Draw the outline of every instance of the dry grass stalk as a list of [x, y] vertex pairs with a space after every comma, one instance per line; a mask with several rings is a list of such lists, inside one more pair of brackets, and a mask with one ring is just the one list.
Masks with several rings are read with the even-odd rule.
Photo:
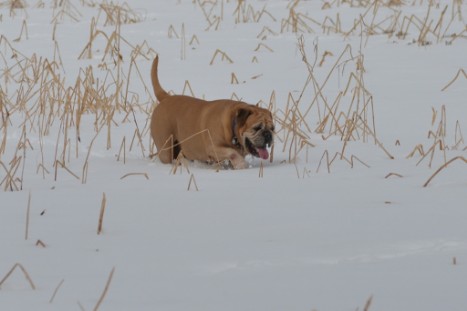
[[46, 248], [46, 244], [42, 241], [39, 239], [37, 240], [35, 245], [38, 246], [43, 247], [41, 248]]
[[119, 179], [122, 180], [130, 176], [142, 176], [146, 178], [146, 180], [149, 180], [149, 177], [147, 173], [138, 173], [134, 172], [136, 173], [128, 173], [124, 175]]
[[187, 191], [190, 191], [191, 185], [193, 184], [195, 188], [196, 191], [199, 191], [194, 175], [195, 174], [191, 174], [190, 177], [188, 186]]
[[113, 267], [110, 273], [104, 289], [98, 301], [93, 310], [93, 311], [97, 311], [102, 303], [107, 293], [115, 271], [115, 267]]
[[186, 58], [186, 41], [185, 28], [184, 23], [182, 23], [181, 34], [181, 49], [180, 54], [181, 54], [180, 58], [181, 60], [185, 60]]
[[261, 20], [262, 16], [266, 15], [270, 17], [272, 21], [276, 21], [276, 20], [269, 11], [266, 10], [266, 5], [260, 10], [255, 10], [251, 4], [247, 4], [245, 0], [237, 0], [237, 6], [233, 14], [235, 17], [235, 24], [242, 23], [246, 23], [253, 22], [257, 23]]
[[238, 78], [236, 76], [234, 72], [232, 72], [231, 77], [231, 84], [239, 84]]
[[[176, 174], [179, 167], [182, 168], [184, 167], [189, 175], [190, 173], [188, 162], [185, 157], [183, 153], [183, 151], [180, 151], [172, 166], [172, 174], [174, 175]], [[182, 170], [181, 168], [180, 173], [182, 173], [183, 169]]]
[[[135, 131], [135, 136], [138, 138], [138, 142], [141, 148], [141, 151], [144, 158], [145, 156], [145, 151], [142, 136], [142, 134], [139, 128], [139, 127], [134, 110], [132, 106], [130, 106], [131, 112], [133, 116], [133, 120], [136, 128]], [[133, 140], [130, 147], [130, 152], [133, 144]], [[134, 136], [133, 139], [134, 141]]]
[[467, 79], [467, 73], [466, 73], [463, 68], [459, 69], [454, 78], [444, 87], [443, 87], [441, 91], [444, 91], [448, 89], [458, 78], [462, 76], [466, 79]]
[[321, 67], [322, 67], [326, 59], [326, 57], [331, 56], [333, 56], [333, 53], [329, 51], [326, 50], [323, 54], [318, 66]]
[[373, 296], [370, 296], [366, 303], [365, 304], [363, 311], [369, 311], [371, 304], [372, 304]]
[[54, 291], [49, 301], [49, 304], [52, 304], [59, 290], [63, 284], [64, 283], [64, 279], [62, 279], [57, 286]]
[[18, 151], [22, 149], [23, 151], [22, 160], [23, 158], [22, 165], [21, 176], [19, 177], [20, 183], [20, 190], [23, 190], [24, 173], [25, 169], [26, 161], [26, 152], [28, 144], [32, 151], [33, 148], [28, 138], [27, 137], [26, 131], [26, 127], [24, 124], [21, 139], [18, 144], [17, 148], [17, 152]]
[[61, 22], [66, 18], [70, 18], [71, 20], [75, 22], [79, 22], [82, 15], [76, 7], [68, 0], [63, 0], [65, 1], [60, 1], [60, 3], [55, 2], [52, 23], [56, 23]]
[[231, 64], [233, 63], [233, 60], [224, 52], [219, 49], [216, 49], [210, 62], [210, 65], [213, 65], [217, 57], [221, 56], [221, 61], [226, 61]]
[[77, 304], [81, 311], [86, 311], [86, 310], [83, 305], [82, 305], [80, 301], [77, 301]]
[[262, 40], [266, 40], [269, 35], [275, 36], [279, 35], [270, 28], [266, 26], [264, 26], [262, 30], [257, 36], [257, 38]]
[[253, 50], [257, 52], [261, 50], [265, 50], [264, 49], [270, 52], [274, 52], [272, 48], [271, 48], [267, 45], [263, 43], [259, 43], [257, 47]]
[[201, 44], [200, 43], [198, 37], [195, 35], [193, 35], [189, 42], [189, 45], [192, 46], [196, 44], [197, 45]]
[[27, 24], [25, 19], [22, 24], [21, 31], [18, 37], [12, 41], [17, 42], [18, 42], [22, 40], [23, 34], [24, 32], [25, 36], [25, 39], [28, 40], [29, 38]]
[[330, 167], [335, 158], [336, 158], [337, 154], [337, 152], [331, 161], [329, 158], [329, 154], [328, 150], [325, 150], [320, 160], [317, 168], [316, 173], [318, 173], [321, 166], [321, 163], [324, 157], [326, 158], [326, 165], [328, 173], [331, 173]]
[[[459, 4], [455, 1], [450, 5], [446, 5], [440, 12], [439, 16], [436, 16], [432, 9], [434, 6], [431, 2], [426, 6], [427, 10], [424, 16], [420, 17], [414, 14], [407, 16], [402, 16], [402, 10], [393, 7], [399, 5], [399, 0], [394, 1], [392, 0], [387, 3], [380, 1], [360, 1], [357, 7], [366, 8], [365, 12], [360, 15], [360, 18], [355, 19], [353, 26], [348, 30], [342, 30], [338, 13], [335, 21], [327, 15], [320, 27], [326, 35], [332, 32], [343, 34], [346, 37], [354, 35], [366, 36], [365, 46], [370, 36], [380, 34], [395, 35], [400, 39], [405, 40], [408, 34], [416, 34], [412, 42], [422, 46], [430, 45], [435, 41], [438, 43], [446, 38], [446, 44], [450, 44], [458, 38], [465, 38], [466, 29], [461, 25], [457, 29], [464, 29], [459, 32], [448, 35], [456, 19], [463, 23], [462, 12]], [[386, 11], [389, 11], [389, 15], [377, 13], [383, 6]], [[449, 7], [452, 8], [451, 16], [447, 23], [446, 17]]]
[[54, 168], [55, 166], [55, 179], [53, 180], [57, 181], [58, 173], [58, 168], [59, 166], [64, 169], [71, 175], [78, 180], [80, 180], [80, 177], [76, 174], [71, 171], [64, 163], [58, 160], [56, 160], [55, 163]]
[[354, 166], [356, 161], [357, 161], [361, 164], [368, 168], [370, 168], [370, 166], [364, 162], [354, 155], [351, 155], [350, 161], [348, 161], [352, 169]]
[[262, 178], [264, 177], [264, 170], [263, 163], [261, 160], [260, 165], [259, 172], [259, 176], [257, 177]]
[[454, 162], [461, 160], [462, 161], [465, 163], [467, 163], [467, 158], [460, 156], [458, 156], [451, 159], [438, 168], [430, 177], [424, 184], [423, 187], [427, 187], [429, 184], [433, 179], [435, 177], [443, 170], [447, 168], [448, 166]]
[[[131, 152], [133, 149], [133, 147], [138, 136], [138, 132], [139, 131], [135, 130], [130, 144], [129, 151]], [[138, 144], [142, 146], [141, 143], [138, 142]], [[142, 149], [144, 148], [142, 147], [141, 147]]]
[[182, 95], [186, 95], [187, 90], [189, 91], [189, 95], [193, 97], [195, 97], [193, 90], [189, 81], [187, 80], [185, 80], [185, 83], [182, 91]]
[[0, 161], [0, 164], [3, 168], [6, 174], [6, 175], [2, 181], [0, 182], [0, 186], [4, 184], [4, 191], [19, 191], [21, 187], [17, 184], [21, 184], [21, 180], [20, 179], [15, 177], [16, 174], [20, 166], [22, 161], [22, 157], [20, 156], [15, 156], [12, 161], [11, 160], [9, 164], [10, 166], [9, 170], [4, 163]]
[[101, 204], [100, 212], [99, 217], [98, 224], [97, 233], [99, 236], [102, 232], [103, 226], [103, 222], [104, 214], [106, 206], [106, 195], [107, 194], [103, 193]]
[[26, 217], [25, 234], [25, 240], [28, 240], [29, 236], [29, 226], [30, 216], [31, 198], [31, 191], [29, 191], [28, 197], [28, 201], [26, 213]]
[[301, 0], [293, 0], [289, 2], [287, 7], [289, 10], [289, 17], [286, 19], [282, 19], [281, 24], [281, 33], [288, 31], [295, 33], [302, 33], [304, 32], [309, 33], [313, 33], [315, 32], [312, 27], [308, 26], [310, 22], [316, 26], [321, 27], [321, 24], [315, 20], [304, 14], [299, 12], [296, 10]]
[[413, 157], [415, 154], [416, 153], [418, 152], [419, 155], [423, 157], [426, 154], [423, 149], [423, 145], [420, 144], [416, 146], [411, 153], [408, 153], [410, 154], [406, 156], [406, 159]]
[[390, 160], [394, 159], [394, 156], [390, 153], [389, 152], [379, 140], [379, 139], [376, 138], [376, 134], [370, 129], [366, 123], [360, 123], [358, 126], [358, 127], [365, 126], [366, 128], [367, 133], [374, 138], [375, 142], [376, 145], [379, 146], [388, 157]]
[[[436, 139], [433, 144], [428, 150], [417, 163], [417, 167], [428, 155], [430, 156], [430, 160], [428, 165], [430, 169], [434, 158], [435, 152], [438, 146], [439, 146], [439, 149], [445, 151], [444, 145], [442, 140]], [[445, 161], [443, 162], [446, 162], [446, 153], [444, 152]]]
[[[97, 29], [96, 19], [93, 19], [90, 27], [90, 36], [88, 42], [78, 58], [81, 59], [88, 58], [88, 59], [92, 58], [92, 49], [94, 41], [101, 37], [102, 37], [106, 43], [102, 60], [101, 68], [107, 69], [107, 62], [116, 66], [116, 77], [113, 77], [114, 82], [117, 89], [115, 93], [118, 95], [124, 83], [122, 79], [122, 73], [121, 66], [123, 61], [123, 57], [121, 53], [123, 45], [124, 44], [132, 49], [132, 55], [134, 58], [135, 51], [140, 51], [141, 47], [137, 46], [138, 47], [133, 46], [128, 40], [121, 36], [121, 24], [116, 24], [113, 32], [108, 36], [104, 31]], [[117, 109], [120, 110], [120, 103], [117, 101]], [[142, 47], [146, 46], [148, 44], [142, 43]], [[110, 75], [113, 72], [108, 71]], [[156, 54], [152, 50], [152, 54]], [[120, 99], [116, 97], [117, 100]]]
[[444, 9], [440, 13], [439, 17], [433, 16], [432, 11], [433, 5], [428, 5], [425, 17], [422, 19], [415, 15], [408, 16], [404, 16], [397, 35], [401, 39], [405, 39], [407, 35], [412, 32], [409, 28], [415, 27], [419, 33], [417, 38], [412, 41], [421, 46], [431, 45], [433, 41], [440, 43], [443, 39], [447, 39], [451, 38], [451, 40], [446, 40], [446, 44], [452, 44], [456, 39], [464, 37], [465, 28], [461, 26], [462, 31], [458, 33], [447, 34], [453, 25], [457, 16], [461, 22], [462, 20], [462, 16], [461, 12], [455, 10], [456, 5], [454, 0], [453, 3], [451, 17], [448, 23], [445, 23], [445, 16], [449, 8], [449, 5], [445, 5]]
[[427, 45], [428, 43], [428, 41], [426, 39], [429, 29], [430, 31], [431, 21], [429, 25], [427, 25], [428, 21], [431, 11], [432, 6], [430, 5], [429, 4], [426, 16], [424, 21], [423, 21], [419, 36], [417, 41], [419, 44], [420, 45]]
[[224, 0], [213, 0], [215, 1], [207, 0], [202, 1], [200, 0], [192, 1], [199, 5], [208, 24], [209, 24], [205, 30], [207, 31], [214, 27], [214, 30], [218, 30], [220, 23], [224, 17]]
[[402, 178], [404, 177], [400, 174], [391, 172], [392, 173], [387, 174], [385, 177], [385, 179], [389, 179], [387, 178], [394, 176], [401, 178]]
[[[301, 132], [311, 132], [305, 120], [307, 116], [315, 106], [318, 111], [319, 122], [315, 132], [320, 133], [327, 131], [329, 136], [334, 135], [339, 135], [344, 143], [340, 154], [343, 161], [346, 148], [349, 141], [361, 139], [365, 142], [372, 136], [374, 144], [378, 146], [392, 159], [393, 157], [384, 147], [381, 142], [377, 139], [373, 105], [373, 98], [370, 92], [365, 88], [364, 76], [363, 55], [354, 56], [350, 45], [346, 46], [331, 68], [324, 81], [320, 85], [314, 75], [314, 67], [318, 64], [316, 56], [314, 64], [309, 62], [305, 49], [305, 43], [302, 36], [298, 41], [298, 45], [304, 62], [309, 72], [309, 76], [298, 99], [292, 101], [292, 105], [287, 105], [284, 118], [278, 122], [289, 131], [284, 138], [284, 144], [287, 145], [292, 142], [296, 143], [290, 133], [304, 127], [307, 129]], [[355, 71], [350, 73], [348, 80], [343, 91], [339, 92], [332, 104], [328, 103], [328, 96], [323, 93], [328, 82], [333, 75], [340, 76], [339, 67], [347, 65], [349, 63], [353, 63], [355, 67]], [[311, 103], [303, 112], [299, 108], [299, 103], [305, 91], [310, 85], [313, 86], [315, 95]], [[302, 137], [303, 141], [310, 142], [306, 137]], [[317, 48], [315, 45], [315, 55], [317, 55]]]
[[131, 8], [129, 6], [126, 2], [122, 4], [115, 4], [112, 2], [108, 3], [105, 1], [99, 5], [100, 10], [99, 13], [104, 12], [105, 16], [104, 26], [113, 26], [119, 24], [132, 24], [141, 22], [144, 19]]
[[83, 164], [82, 175], [82, 179], [81, 177], [82, 184], [85, 184], [87, 181], [87, 176], [89, 165], [89, 159], [90, 155], [93, 145], [103, 127], [102, 125], [97, 131], [89, 146], [87, 154], [84, 165]]
[[301, 178], [299, 169], [297, 165], [297, 163], [293, 163], [294, 165], [295, 170], [297, 175], [298, 180], [299, 179]]
[[117, 161], [120, 161], [121, 155], [123, 151], [123, 163], [126, 164], [126, 137], [124, 137], [120, 146], [117, 158]]
[[[132, 52], [132, 60], [127, 81], [119, 66], [116, 74], [108, 69], [103, 62], [101, 69], [107, 72], [107, 76], [102, 80], [95, 80], [92, 67], [81, 70], [74, 86], [66, 88], [63, 64], [61, 57], [58, 42], [54, 41], [54, 51], [53, 62], [34, 54], [29, 59], [14, 48], [4, 36], [0, 36], [0, 45], [2, 49], [0, 56], [6, 66], [0, 75], [0, 79], [5, 81], [5, 91], [7, 86], [12, 83], [17, 85], [16, 98], [15, 102], [10, 102], [11, 96], [0, 88], [1, 131], [0, 144], [0, 155], [6, 151], [6, 139], [10, 122], [9, 118], [12, 113], [23, 112], [25, 116], [23, 123], [23, 134], [19, 142], [15, 157], [7, 164], [1, 161], [0, 170], [5, 170], [6, 174], [0, 181], [0, 187], [14, 191], [22, 189], [25, 164], [26, 148], [31, 145], [26, 135], [26, 127], [30, 131], [39, 133], [40, 152], [42, 161], [37, 165], [37, 171], [42, 173], [43, 179], [49, 171], [45, 163], [44, 150], [44, 137], [50, 135], [53, 124], [59, 119], [60, 127], [57, 133], [57, 142], [55, 148], [54, 166], [56, 179], [60, 166], [75, 178], [81, 179], [67, 167], [71, 159], [72, 150], [78, 159], [79, 151], [81, 117], [86, 114], [92, 113], [96, 116], [95, 129], [97, 133], [103, 124], [107, 125], [107, 148], [111, 147], [112, 125], [117, 124], [112, 118], [122, 107], [121, 97], [125, 105], [138, 106], [139, 98], [135, 95], [129, 99], [129, 86], [131, 70], [136, 70], [142, 82], [148, 79], [143, 79], [134, 61], [138, 56], [148, 58], [154, 51], [148, 47], [147, 42], [135, 47]], [[89, 43], [81, 55], [88, 53], [88, 57], [92, 57], [92, 42], [99, 36], [103, 37], [107, 42], [105, 57], [111, 56], [117, 65], [121, 62], [121, 55], [114, 51], [121, 49], [121, 44], [128, 42], [119, 35], [118, 26], [112, 35], [108, 36], [98, 31], [95, 18], [91, 23], [91, 34]], [[55, 3], [55, 9], [63, 12], [74, 9], [67, 0], [63, 0]], [[23, 22], [21, 38], [27, 37], [27, 24]], [[144, 156], [144, 149], [137, 124], [136, 123], [138, 140]], [[83, 169], [84, 183], [86, 180], [89, 155]], [[75, 140], [70, 132], [72, 128], [76, 129]], [[126, 82], [126, 93], [122, 92]], [[72, 145], [73, 139], [76, 144], [73, 150]], [[10, 65], [11, 61], [17, 64]], [[22, 156], [18, 155], [21, 150]]]
[[90, 26], [90, 37], [88, 42], [83, 50], [80, 54], [78, 58], [79, 59], [84, 59], [85, 57], [88, 59], [92, 59], [92, 45], [94, 41], [97, 37], [99, 35], [103, 35], [108, 41], [108, 38], [106, 34], [101, 31], [96, 30], [97, 22], [95, 18], [94, 17], [91, 21]]
[[446, 151], [448, 147], [446, 143], [445, 144], [447, 122], [446, 109], [443, 104], [440, 115], [433, 107], [432, 122], [432, 126], [436, 126], [436, 122], [439, 118], [439, 121], [436, 129], [428, 131], [428, 139], [432, 138], [432, 144], [425, 153], [422, 145], [417, 145], [412, 153], [407, 156], [407, 158], [412, 157], [417, 150], [421, 155], [421, 159], [417, 162], [417, 166], [418, 165], [429, 156], [430, 160], [428, 164], [430, 169], [435, 155], [436, 149], [442, 151], [445, 164], [447, 158]]
[[218, 30], [220, 25], [221, 19], [220, 17], [214, 17], [214, 18], [213, 22], [209, 24], [209, 26], [204, 30], [207, 31], [211, 30], [212, 27], [214, 27], [214, 30]]
[[403, 4], [402, 0], [390, 0], [387, 5], [390, 6], [401, 6]]
[[251, 79], [254, 80], [259, 78], [263, 76], [263, 74], [258, 74], [253, 76], [252, 75]]
[[10, 10], [19, 9], [25, 9], [26, 7], [26, 6], [22, 0], [10, 0], [9, 2]]
[[335, 160], [338, 158], [349, 164], [351, 168], [354, 168], [355, 164], [356, 160], [357, 161], [363, 165], [368, 168], [370, 168], [370, 166], [364, 162], [354, 155], [351, 155], [350, 160], [341, 153], [337, 152], [336, 152], [332, 158], [332, 159], [329, 158], [329, 154], [328, 150], [325, 150], [320, 160], [317, 168], [316, 173], [318, 173], [321, 166], [322, 161], [325, 157], [326, 160], [327, 170], [329, 174], [331, 171], [330, 169]]
[[460, 125], [459, 121], [456, 122], [455, 133], [455, 145], [451, 148], [455, 150], [459, 148], [460, 144], [464, 144], [464, 140]]
[[233, 100], [239, 101], [242, 99], [234, 92], [233, 92], [230, 98]]
[[25, 268], [20, 263], [16, 263], [9, 271], [0, 282], [0, 290], [2, 286], [15, 270], [18, 268], [20, 269], [28, 282], [32, 290], [35, 290], [36, 288], [29, 274]]

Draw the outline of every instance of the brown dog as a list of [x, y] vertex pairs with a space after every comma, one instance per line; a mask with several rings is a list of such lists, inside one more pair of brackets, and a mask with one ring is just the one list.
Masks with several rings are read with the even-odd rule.
[[274, 125], [272, 115], [269, 110], [250, 105], [243, 102], [223, 99], [224, 100], [206, 101], [192, 97], [177, 95], [169, 95], [160, 85], [157, 72], [158, 64], [158, 56], [153, 61], [151, 72], [152, 82], [155, 94], [160, 103], [154, 109], [151, 120], [151, 135], [156, 145], [161, 162], [170, 163], [182, 153], [185, 158], [210, 163], [220, 163], [226, 160], [230, 162], [233, 168], [238, 169], [248, 168], [248, 163], [244, 160], [247, 153], [266, 160], [269, 156], [268, 148], [273, 142]]

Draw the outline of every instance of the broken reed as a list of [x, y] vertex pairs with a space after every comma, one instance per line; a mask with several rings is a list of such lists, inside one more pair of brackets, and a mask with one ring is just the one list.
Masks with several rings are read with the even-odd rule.
[[29, 274], [22, 264], [18, 263], [17, 263], [13, 265], [13, 266], [7, 273], [0, 281], [0, 290], [3, 285], [13, 273], [14, 271], [19, 269], [21, 271], [28, 282], [32, 290], [34, 290], [37, 288], [36, 287]]
[[120, 4], [115, 4], [112, 2], [103, 1], [99, 6], [99, 11], [98, 16], [105, 16], [104, 26], [110, 26], [126, 24], [130, 24], [139, 23], [143, 21], [143, 17], [139, 14], [126, 3]]
[[[335, 15], [325, 15], [322, 20], [310, 17], [308, 13], [308, 4], [301, 0], [290, 0], [286, 8], [289, 13], [287, 17], [280, 20], [281, 32], [306, 33], [339, 34], [347, 37], [351, 35], [356, 36], [365, 36], [365, 45], [371, 35], [385, 35], [405, 40], [409, 34], [414, 34], [412, 40], [419, 45], [427, 45], [433, 42], [440, 43], [443, 39], [448, 45], [460, 38], [467, 39], [467, 31], [462, 13], [462, 1], [453, 1], [440, 8], [435, 6], [432, 1], [413, 3], [412, 7], [418, 5], [421, 9], [426, 8], [426, 12], [421, 11], [421, 14], [403, 15], [399, 7], [406, 4], [399, 0], [381, 1], [325, 1], [321, 8], [324, 12], [331, 9], [337, 9], [341, 6], [348, 5], [364, 11], [354, 18], [354, 23], [344, 28], [338, 9]], [[269, 12], [266, 5], [258, 8], [244, 0], [237, 0], [232, 13], [235, 23], [257, 23], [266, 17], [269, 21], [277, 22], [276, 18]], [[225, 19], [225, 0], [204, 1], [197, 0], [193, 2], [202, 10], [208, 25], [205, 30], [218, 30], [221, 22]]]
[[54, 291], [49, 301], [49, 304], [52, 304], [59, 290], [63, 284], [65, 280], [63, 279], [62, 279], [57, 286]]
[[460, 156], [458, 156], [451, 159], [439, 167], [430, 177], [424, 184], [423, 187], [427, 187], [431, 182], [440, 172], [444, 170], [450, 165], [455, 162], [457, 162], [461, 161], [465, 164], [467, 164], [467, 158]]
[[196, 191], [199, 191], [199, 188], [198, 188], [194, 174], [191, 174], [190, 177], [188, 185], [187, 191], [190, 191], [192, 185], [194, 185]]
[[[281, 20], [281, 32], [307, 33], [340, 34], [346, 37], [351, 35], [358, 36], [365, 36], [365, 45], [371, 35], [386, 35], [400, 39], [405, 40], [409, 34], [413, 34], [412, 41], [422, 46], [441, 42], [445, 39], [446, 44], [451, 44], [459, 38], [467, 39], [467, 31], [461, 9], [462, 1], [454, 1], [439, 9], [434, 7], [432, 1], [418, 4], [421, 8], [426, 7], [426, 12], [419, 15], [403, 15], [397, 6], [406, 5], [399, 0], [383, 1], [366, 1], [360, 2], [355, 6], [366, 10], [355, 18], [353, 23], [349, 28], [344, 29], [338, 12], [333, 16], [327, 15], [321, 20], [313, 19], [306, 14], [306, 5], [303, 5], [303, 14], [301, 11], [301, 0], [293, 0], [288, 3], [289, 17]], [[338, 8], [344, 1], [333, 1], [324, 3], [322, 10]]]
[[103, 222], [106, 205], [106, 195], [107, 194], [103, 193], [101, 204], [101, 205], [98, 222], [97, 233], [99, 236], [102, 232], [103, 228]]
[[[254, 7], [254, 5], [244, 0], [236, 0], [234, 4], [232, 12], [227, 16], [233, 16], [235, 24], [242, 23], [258, 23], [266, 19], [269, 21], [276, 22], [277, 20], [267, 8], [267, 5], [263, 5], [259, 8]], [[218, 30], [221, 22], [225, 19], [225, 8], [229, 3], [229, 1], [221, 0], [197, 0], [193, 1], [202, 11], [205, 19], [208, 25], [205, 30]]]
[[26, 218], [25, 233], [25, 240], [28, 240], [29, 236], [29, 226], [30, 216], [31, 198], [31, 192], [29, 192], [28, 199], [26, 214]]
[[110, 287], [111, 282], [115, 271], [115, 267], [113, 267], [109, 275], [103, 291], [100, 296], [93, 310], [93, 311], [97, 311], [104, 300]]
[[369, 165], [364, 162], [354, 155], [351, 155], [349, 159], [341, 153], [337, 152], [334, 155], [330, 160], [329, 151], [325, 150], [319, 162], [316, 172], [317, 173], [319, 172], [323, 159], [327, 160], [326, 161], [327, 172], [331, 174], [331, 167], [333, 163], [334, 163], [336, 159], [343, 160], [344, 160], [345, 163], [349, 164], [350, 168], [354, 168], [356, 162], [360, 163], [361, 164], [368, 168], [370, 167]]
[[[314, 132], [322, 135], [324, 140], [334, 136], [339, 136], [343, 142], [342, 149], [339, 153], [339, 159], [348, 162], [353, 168], [353, 161], [357, 160], [366, 166], [364, 162], [353, 155], [346, 156], [347, 144], [352, 141], [360, 141], [367, 142], [371, 139], [390, 159], [394, 158], [384, 147], [377, 137], [373, 105], [373, 95], [365, 88], [363, 56], [359, 52], [356, 56], [351, 46], [347, 45], [334, 62], [324, 80], [320, 82], [315, 76], [315, 67], [317, 63], [319, 48], [315, 45], [315, 61], [310, 61], [306, 51], [304, 39], [300, 37], [298, 43], [303, 61], [309, 73], [308, 77], [299, 95], [295, 97], [290, 93], [284, 110], [278, 109], [275, 114], [275, 119], [281, 128], [275, 135], [283, 144], [283, 152], [288, 152], [288, 162], [294, 162], [299, 154], [304, 151], [308, 154], [308, 149], [313, 146], [310, 134]], [[340, 67], [345, 66], [349, 67], [353, 65], [354, 70], [349, 73], [346, 83], [332, 101], [328, 101], [333, 95], [326, 94], [326, 86], [332, 78], [340, 75]], [[318, 124], [316, 128], [312, 128], [308, 120], [311, 114], [318, 117]], [[311, 93], [312, 95], [311, 103], [304, 105], [304, 98]], [[269, 106], [274, 106], [276, 94], [272, 93]], [[328, 161], [328, 170], [333, 161]]]
[[[95, 115], [94, 129], [97, 133], [105, 125], [107, 129], [107, 150], [112, 146], [112, 128], [119, 123], [115, 118], [117, 111], [134, 115], [134, 109], [148, 113], [142, 106], [139, 96], [132, 94], [128, 86], [136, 78], [143, 84], [148, 94], [152, 94], [146, 85], [147, 80], [141, 73], [136, 62], [137, 58], [143, 57], [147, 59], [152, 58], [155, 53], [145, 42], [141, 45], [133, 46], [120, 36], [118, 27], [108, 39], [106, 53], [101, 67], [104, 71], [104, 78], [100, 80], [95, 78], [94, 68], [88, 67], [80, 70], [74, 83], [67, 87], [58, 45], [56, 41], [54, 59], [50, 60], [34, 54], [29, 58], [16, 50], [6, 37], [0, 36], [0, 46], [4, 47], [0, 55], [3, 59], [8, 60], [5, 68], [0, 75], [0, 79], [4, 82], [4, 86], [0, 86], [0, 107], [1, 111], [0, 144], [0, 170], [4, 176], [0, 182], [0, 186], [5, 190], [16, 191], [22, 189], [26, 154], [26, 150], [33, 149], [27, 136], [31, 132], [38, 133], [39, 141], [40, 160], [37, 166], [37, 172], [41, 172], [43, 179], [52, 171], [45, 162], [44, 139], [52, 133], [51, 129], [55, 128], [58, 120], [60, 126], [57, 132], [53, 166], [55, 181], [58, 177], [58, 171], [63, 169], [69, 174], [85, 183], [89, 157], [87, 157], [83, 169], [83, 176], [79, 177], [69, 166], [73, 158], [78, 158], [81, 141], [81, 128], [83, 116]], [[24, 113], [23, 132], [12, 161], [4, 162], [1, 156], [5, 153], [7, 134], [11, 125], [10, 116], [19, 112]], [[123, 71], [123, 67], [117, 65], [117, 70], [107, 68], [105, 60], [121, 64], [122, 56], [116, 53], [115, 47], [119, 50], [122, 43], [132, 48], [130, 64], [127, 75]], [[143, 132], [148, 130], [148, 123], [141, 130], [134, 117], [135, 137], [144, 157], [145, 149], [142, 139]], [[90, 41], [83, 52], [92, 52], [92, 43], [96, 35], [91, 35]], [[9, 84], [15, 84], [14, 94], [7, 94]], [[93, 33], [103, 34], [94, 29]]]
[[432, 141], [428, 145], [418, 144], [412, 150], [406, 157], [408, 159], [418, 155], [420, 158], [417, 163], [417, 166], [427, 159], [429, 159], [427, 166], [431, 168], [436, 155], [441, 151], [442, 160], [445, 165], [447, 162], [447, 150], [458, 150], [460, 149], [467, 150], [463, 136], [460, 123], [457, 119], [454, 132], [454, 144], [450, 147], [446, 141], [447, 135], [447, 117], [446, 108], [443, 104], [439, 112], [432, 107], [432, 118], [431, 123], [432, 129], [428, 131], [427, 138]]

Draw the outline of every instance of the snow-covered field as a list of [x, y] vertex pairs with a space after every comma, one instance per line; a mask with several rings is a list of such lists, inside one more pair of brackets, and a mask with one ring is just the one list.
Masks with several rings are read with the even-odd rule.
[[[318, 1], [210, 0], [99, 2], [93, 0], [37, 1], [0, 1], [0, 310], [321, 310], [467, 310], [467, 145], [463, 135], [467, 135], [467, 4], [464, 0]], [[236, 98], [271, 109], [275, 114], [276, 132], [273, 162], [249, 158], [249, 170], [219, 170], [201, 163], [184, 163], [180, 166], [165, 165], [149, 156], [155, 152], [148, 131], [148, 120], [155, 103], [149, 76], [151, 60], [160, 54], [159, 76], [165, 89], [207, 99]]]

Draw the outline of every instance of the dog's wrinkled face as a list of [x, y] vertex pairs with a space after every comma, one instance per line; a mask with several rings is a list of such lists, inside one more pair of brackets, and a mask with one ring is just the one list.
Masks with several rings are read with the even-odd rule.
[[272, 115], [269, 110], [257, 107], [253, 107], [250, 109], [241, 109], [237, 115], [237, 120], [239, 137], [239, 141], [248, 153], [256, 157], [267, 159], [269, 158], [269, 153], [267, 148], [273, 144], [274, 127]]

